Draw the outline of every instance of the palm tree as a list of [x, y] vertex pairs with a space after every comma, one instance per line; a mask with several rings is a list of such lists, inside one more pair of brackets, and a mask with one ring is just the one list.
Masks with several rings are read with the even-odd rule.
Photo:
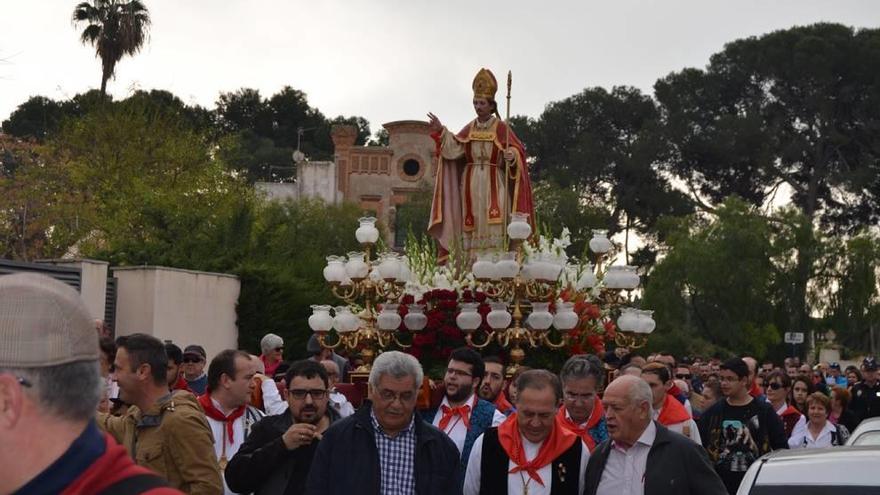
[[89, 23], [81, 35], [81, 43], [94, 45], [96, 49], [96, 56], [100, 57], [102, 62], [102, 76], [100, 92], [103, 98], [106, 94], [106, 82], [114, 75], [116, 65], [124, 55], [135, 55], [144, 45], [150, 23], [149, 11], [141, 1], [133, 0], [126, 2], [119, 0], [94, 0], [90, 2], [82, 2], [75, 7], [72, 18], [74, 23], [85, 22]]

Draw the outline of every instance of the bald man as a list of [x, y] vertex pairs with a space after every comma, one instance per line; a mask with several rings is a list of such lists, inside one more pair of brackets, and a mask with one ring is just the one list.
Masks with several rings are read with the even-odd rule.
[[[626, 375], [615, 380], [606, 388], [602, 402], [605, 409], [610, 438], [598, 446], [590, 458], [587, 469], [585, 495], [618, 495], [628, 492], [627, 487], [643, 485], [643, 493], [662, 493], [666, 495], [727, 495], [726, 488], [710, 464], [703, 448], [683, 436], [672, 432], [652, 419], [653, 413], [653, 397], [650, 386], [643, 379]], [[633, 461], [635, 466], [628, 467]]]
[[330, 387], [329, 402], [329, 406], [333, 408], [342, 418], [352, 415], [355, 411], [353, 406], [348, 400], [345, 395], [335, 390], [335, 386], [338, 382], [340, 378], [340, 370], [335, 361], [329, 360], [322, 360], [320, 363], [326, 370], [329, 380]]

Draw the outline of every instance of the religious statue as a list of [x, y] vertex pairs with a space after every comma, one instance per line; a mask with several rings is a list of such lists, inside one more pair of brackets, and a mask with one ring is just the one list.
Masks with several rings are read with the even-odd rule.
[[445, 263], [450, 249], [457, 242], [473, 257], [476, 253], [503, 249], [505, 245], [506, 228], [512, 213], [528, 214], [528, 221], [534, 225], [534, 206], [524, 146], [507, 124], [500, 118], [495, 97], [498, 85], [493, 73], [484, 68], [479, 71], [473, 81], [473, 104], [477, 117], [456, 134], [451, 133], [432, 112], [428, 114], [431, 135], [437, 145], [438, 164], [428, 231], [439, 243], [440, 263]]

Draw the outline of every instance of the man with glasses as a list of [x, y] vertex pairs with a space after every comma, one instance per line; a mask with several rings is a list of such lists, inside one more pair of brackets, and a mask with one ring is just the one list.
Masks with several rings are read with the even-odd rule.
[[328, 406], [329, 379], [324, 368], [319, 364], [309, 360], [294, 362], [287, 372], [286, 379], [288, 386], [288, 410], [276, 415], [267, 416], [252, 426], [250, 434], [232, 458], [225, 471], [226, 482], [230, 489], [240, 493], [271, 494], [301, 494], [305, 492], [305, 483], [316, 451], [324, 433], [340, 416]]
[[559, 376], [562, 384], [564, 402], [557, 414], [562, 425], [570, 431], [577, 434], [583, 441], [590, 451], [594, 450], [596, 446], [608, 438], [608, 434], [603, 407], [597, 396], [598, 390], [602, 387], [604, 380], [604, 372], [602, 364], [598, 357], [591, 355], [578, 355], [570, 357], [563, 366]]
[[463, 347], [455, 350], [451, 353], [443, 381], [444, 396], [438, 408], [425, 410], [422, 417], [448, 435], [461, 453], [462, 477], [467, 467], [467, 463], [473, 444], [478, 437], [489, 428], [501, 424], [506, 418], [493, 404], [480, 398], [476, 393], [485, 374], [485, 365], [479, 353], [471, 348]]
[[736, 493], [738, 487], [750, 465], [761, 456], [773, 450], [788, 448], [782, 421], [767, 401], [754, 398], [749, 392], [754, 384], [751, 377], [754, 376], [746, 362], [739, 358], [732, 358], [722, 364], [719, 373], [721, 388], [724, 399], [717, 402], [702, 415], [699, 425], [701, 439], [718, 474], [722, 479], [730, 494]]
[[340, 370], [336, 363], [332, 360], [323, 360], [320, 364], [324, 367], [329, 379], [330, 386], [329, 397], [329, 405], [343, 418], [347, 417], [354, 414], [355, 410], [353, 406], [348, 400], [346, 396], [335, 389], [336, 384], [340, 381]]
[[207, 376], [204, 370], [206, 363], [206, 354], [205, 350], [202, 346], [193, 344], [186, 347], [183, 354], [183, 371], [187, 386], [192, 393], [198, 396], [205, 393], [207, 386]]
[[419, 419], [415, 413], [418, 391], [423, 379], [422, 367], [413, 356], [396, 351], [386, 351], [379, 355], [374, 362], [369, 375], [370, 400], [353, 415], [338, 422], [324, 434], [313, 460], [306, 487], [306, 493], [310, 495], [345, 495], [363, 493], [386, 495], [397, 494], [444, 495], [461, 493], [459, 452], [449, 438], [436, 428]]

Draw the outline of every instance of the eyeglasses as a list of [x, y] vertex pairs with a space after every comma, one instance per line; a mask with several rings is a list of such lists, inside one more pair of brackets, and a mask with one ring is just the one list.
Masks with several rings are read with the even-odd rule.
[[282, 352], [284, 348], [282, 347], [278, 347], [274, 349], [274, 351], [281, 352]]
[[691, 379], [691, 375], [689, 374], [677, 374], [676, 373], [675, 378], [680, 379], [687, 380]]
[[22, 377], [16, 376], [18, 383], [22, 386], [27, 388], [31, 388], [33, 385], [30, 381]]
[[297, 400], [305, 400], [306, 395], [310, 395], [313, 400], [319, 400], [324, 398], [327, 396], [328, 390], [324, 389], [290, 389], [289, 392], [290, 396]]
[[185, 357], [182, 362], [185, 363], [197, 363], [202, 362], [202, 359], [201, 358], [189, 357]]
[[764, 389], [769, 388], [773, 390], [778, 390], [782, 388], [783, 386], [782, 384], [778, 382], [774, 382], [770, 383], [764, 382], [763, 385]]
[[381, 389], [378, 393], [379, 398], [384, 402], [390, 403], [395, 400], [399, 400], [400, 402], [405, 404], [413, 402], [416, 398], [416, 393], [412, 391], [408, 391], [397, 393], [390, 390], [385, 389]]
[[463, 370], [452, 368], [447, 368], [444, 373], [448, 375], [451, 374], [462, 377], [473, 377], [472, 373]]

